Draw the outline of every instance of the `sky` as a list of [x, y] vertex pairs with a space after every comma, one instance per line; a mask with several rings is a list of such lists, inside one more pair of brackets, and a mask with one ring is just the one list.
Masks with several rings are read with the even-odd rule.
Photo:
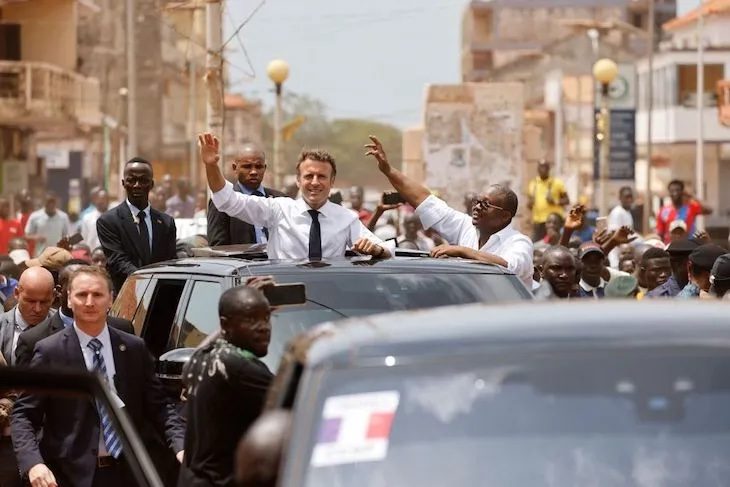
[[[224, 39], [229, 38], [237, 26], [255, 11], [249, 22], [241, 30], [239, 39], [234, 39], [228, 44], [226, 56], [230, 59], [229, 75], [233, 85], [230, 90], [261, 99], [269, 107], [273, 99], [272, 85], [266, 74], [266, 66], [271, 59], [283, 58], [290, 64], [290, 76], [283, 89], [312, 96], [324, 102], [331, 118], [370, 118], [405, 128], [421, 123], [424, 88], [427, 83], [456, 83], [460, 82], [461, 19], [467, 0], [226, 0], [226, 13], [224, 17]], [[698, 5], [699, 0], [678, 0], [680, 12]], [[249, 58], [243, 53], [242, 44]]]

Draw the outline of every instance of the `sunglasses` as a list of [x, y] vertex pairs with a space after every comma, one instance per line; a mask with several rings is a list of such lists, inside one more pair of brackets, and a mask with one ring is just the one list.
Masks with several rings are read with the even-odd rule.
[[493, 204], [487, 199], [475, 199], [474, 201], [474, 205], [480, 210], [486, 211], [487, 209], [492, 208], [497, 210], [506, 211], [505, 209], [499, 206]]

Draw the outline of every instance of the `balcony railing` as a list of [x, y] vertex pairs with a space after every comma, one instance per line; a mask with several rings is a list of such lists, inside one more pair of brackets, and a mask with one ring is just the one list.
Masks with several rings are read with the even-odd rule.
[[15, 125], [40, 126], [73, 123], [95, 126], [99, 125], [101, 120], [99, 83], [97, 79], [85, 77], [50, 64], [24, 61], [0, 61], [0, 123]]

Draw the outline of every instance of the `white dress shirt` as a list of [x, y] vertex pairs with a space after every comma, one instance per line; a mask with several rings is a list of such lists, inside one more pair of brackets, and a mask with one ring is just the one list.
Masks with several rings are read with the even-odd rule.
[[[309, 236], [312, 219], [309, 213], [310, 208], [303, 199], [277, 198], [263, 198], [235, 192], [231, 183], [227, 181], [221, 190], [212, 194], [212, 201], [218, 210], [255, 226], [267, 227], [269, 234], [267, 252], [270, 259], [306, 259], [309, 255]], [[347, 248], [362, 237], [389, 249], [393, 247], [377, 237], [363, 225], [355, 214], [348, 209], [328, 201], [318, 210], [321, 235], [322, 258], [343, 257]]]
[[506, 261], [508, 270], [514, 272], [528, 289], [532, 289], [533, 267], [533, 243], [528, 237], [513, 228], [511, 224], [491, 236], [484, 246], [479, 249], [479, 234], [470, 216], [451, 208], [442, 200], [430, 194], [415, 210], [425, 229], [433, 228], [447, 241], [451, 244], [470, 248], [489, 253], [500, 257]]
[[96, 223], [102, 212], [95, 208], [82, 217], [79, 230], [83, 237], [84, 242], [89, 246], [92, 251], [101, 245], [97, 233]]
[[[150, 250], [151, 252], [153, 243], [152, 238], [153, 233], [152, 230], [151, 212], [150, 211], [151, 205], [148, 204], [144, 210], [145, 217], [145, 221], [147, 225], [147, 229], [149, 238]], [[134, 221], [138, 226], [138, 215], [141, 210], [136, 207], [128, 200], [126, 202], [133, 216]]]
[[[77, 335], [80, 343], [81, 350], [87, 370], [94, 371], [94, 352], [88, 345], [93, 338], [98, 338], [102, 345], [100, 352], [103, 358], [107, 373], [105, 379], [108, 387], [115, 396], [117, 394], [114, 382], [114, 378], [116, 373], [112, 346], [108, 329], [106, 325], [99, 335], [95, 337], [89, 335], [80, 330], [74, 322], [73, 328]], [[98, 456], [106, 456], [108, 453], [104, 441], [102, 428], [100, 424], [99, 445], [99, 451]]]
[[[266, 235], [264, 232], [264, 227], [258, 225], [254, 225], [257, 243], [267, 243]], [[248, 195], [253, 195], [253, 191], [238, 182], [239, 191]], [[260, 192], [266, 198], [266, 191], [262, 183], [255, 191]]]

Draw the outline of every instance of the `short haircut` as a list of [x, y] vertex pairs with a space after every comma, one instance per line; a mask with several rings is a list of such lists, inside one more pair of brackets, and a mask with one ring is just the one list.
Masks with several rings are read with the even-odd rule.
[[548, 215], [548, 219], [552, 217], [556, 217], [560, 223], [561, 227], [564, 225], [564, 218], [558, 213], [553, 212]]
[[685, 189], [685, 185], [683, 181], [681, 180], [676, 179], [671, 181], [670, 181], [667, 187], [669, 188], [670, 187], [674, 185], [676, 185], [680, 186], [681, 190], [683, 190]]
[[646, 267], [649, 260], [663, 258], [670, 259], [670, 254], [664, 250], [656, 247], [651, 247], [643, 254], [642, 261], [642, 267]]
[[296, 168], [297, 174], [299, 174], [299, 170], [302, 163], [306, 160], [310, 160], [329, 164], [332, 168], [332, 177], [335, 177], [337, 173], [336, 163], [334, 158], [331, 154], [324, 150], [318, 149], [305, 149], [301, 151]]
[[140, 157], [132, 157], [134, 158], [128, 160], [125, 164], [125, 168], [128, 165], [135, 163], [138, 163], [147, 165], [151, 168], [152, 168], [152, 164], [147, 160]]
[[506, 186], [501, 184], [495, 184], [490, 186], [490, 189], [494, 189], [498, 191], [502, 196], [504, 201], [503, 205], [505, 210], [509, 212], [512, 218], [516, 215], [518, 207], [518, 198], [515, 192]]
[[619, 193], [620, 196], [626, 193], [632, 193], [633, 195], [633, 188], [629, 186], [624, 186], [620, 188]]
[[259, 301], [263, 304], [269, 304], [264, 294], [256, 288], [241, 285], [227, 290], [220, 297], [218, 308], [219, 317], [232, 317], [236, 315], [240, 315], [243, 307]]
[[562, 254], [566, 254], [572, 258], [573, 258], [574, 262], [577, 260], [570, 251], [567, 247], [560, 245], [549, 246], [544, 252], [543, 255], [543, 264], [549, 256]]
[[86, 261], [82, 259], [72, 258], [65, 263], [62, 268], [66, 268], [73, 265], [81, 265], [86, 266], [90, 264]]
[[108, 289], [111, 295], [113, 291], [113, 284], [110, 276], [108, 272], [103, 268], [96, 266], [92, 266], [85, 262], [84, 261], [84, 265], [78, 269], [72, 272], [68, 279], [68, 286], [69, 292], [72, 288], [73, 281], [79, 276], [82, 275], [89, 275], [102, 278], [106, 281]]

